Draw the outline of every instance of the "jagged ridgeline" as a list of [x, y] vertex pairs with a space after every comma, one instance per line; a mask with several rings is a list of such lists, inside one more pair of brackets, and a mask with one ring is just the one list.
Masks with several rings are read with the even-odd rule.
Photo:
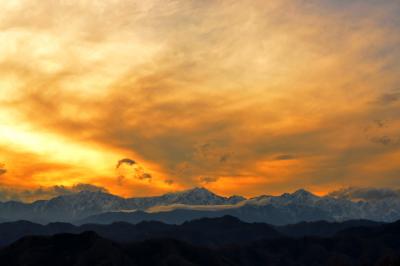
[[124, 198], [99, 191], [95, 192], [85, 191], [73, 194], [59, 196], [49, 200], [42, 200], [31, 203], [26, 203], [13, 201], [0, 203], [0, 221], [8, 221], [25, 220], [42, 223], [55, 222], [71, 222], [79, 224], [86, 223], [110, 223], [118, 221], [124, 221], [134, 223], [149, 220], [175, 224], [179, 224], [187, 221], [204, 217], [220, 217], [228, 214], [248, 222], [263, 222], [278, 225], [307, 221], [325, 220], [330, 221], [342, 221], [356, 219], [391, 222], [400, 219], [400, 200], [396, 198], [387, 198], [371, 200], [355, 201], [339, 197], [327, 196], [320, 197], [304, 190], [299, 190], [293, 193], [286, 193], [279, 196], [272, 196], [264, 195], [249, 199], [240, 196], [222, 197], [204, 188], [195, 188], [190, 190], [153, 197], [131, 198]]

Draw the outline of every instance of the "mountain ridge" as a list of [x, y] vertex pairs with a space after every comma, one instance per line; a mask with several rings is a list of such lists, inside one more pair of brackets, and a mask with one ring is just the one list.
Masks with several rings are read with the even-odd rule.
[[[76, 233], [65, 233], [49, 235], [23, 236], [11, 244], [0, 248], [0, 260], [4, 265], [13, 266], [61, 266], [78, 265], [82, 266], [99, 265], [132, 266], [167, 265], [182, 266], [192, 265], [225, 266], [291, 265], [295, 266], [352, 265], [380, 266], [399, 265], [400, 261], [400, 222], [369, 227], [362, 226], [350, 228], [328, 237], [322, 236], [290, 237], [278, 235], [266, 239], [262, 233], [263, 228], [267, 229], [267, 234], [274, 232], [264, 225], [243, 223], [232, 217], [225, 217], [213, 220], [205, 219], [189, 223], [194, 231], [186, 230], [174, 231], [172, 235], [164, 234], [153, 235], [148, 238], [124, 242], [116, 241], [94, 231], [87, 231]], [[151, 222], [135, 225], [152, 229], [158, 228], [161, 224]], [[211, 240], [220, 240], [222, 236], [231, 236], [228, 242], [215, 242]], [[118, 223], [121, 232], [125, 231], [129, 225]], [[203, 229], [211, 224], [210, 231], [205, 234]], [[258, 238], [248, 238], [250, 232]], [[182, 239], [182, 233], [190, 237]], [[178, 226], [168, 226], [173, 229]], [[244, 236], [247, 241], [242, 241]], [[114, 226], [113, 231], [117, 231]]]
[[82, 191], [71, 194], [58, 196], [48, 200], [40, 200], [30, 203], [26, 203], [14, 201], [0, 202], [0, 214], [8, 218], [8, 220], [16, 220], [25, 219], [44, 223], [54, 221], [66, 221], [70, 222], [76, 220], [92, 215], [109, 211], [141, 210], [145, 210], [151, 207], [158, 206], [169, 205], [178, 203], [196, 205], [214, 205], [235, 204], [246, 199], [243, 197], [223, 197], [215, 194], [204, 188], [194, 188], [188, 190], [151, 197], [131, 198], [125, 198], [101, 191]]
[[0, 246], [5, 246], [23, 237], [31, 235], [51, 235], [63, 233], [71, 233], [78, 234], [88, 231], [92, 231], [101, 236], [118, 242], [125, 243], [135, 241], [140, 241], [153, 238], [172, 238], [195, 244], [199, 244], [207, 246], [214, 246], [226, 244], [244, 243], [262, 239], [272, 239], [284, 237], [292, 237], [315, 236], [325, 237], [332, 236], [341, 231], [352, 228], [377, 228], [383, 224], [370, 221], [351, 221], [339, 223], [331, 223], [322, 221], [307, 223], [303, 222], [298, 224], [282, 226], [276, 226], [264, 223], [250, 223], [242, 221], [235, 217], [231, 216], [225, 216], [214, 218], [202, 218], [185, 222], [180, 225], [168, 224], [155, 221], [145, 221], [135, 224], [124, 222], [117, 222], [105, 225], [99, 224], [91, 224], [75, 225], [68, 223], [50, 223], [46, 225], [39, 224], [27, 221], [21, 221], [0, 223]]
[[318, 196], [302, 188], [292, 193], [287, 193], [277, 196], [264, 195], [247, 199], [240, 196], [222, 197], [204, 188], [198, 187], [188, 190], [166, 194], [159, 196], [135, 198], [124, 198], [101, 191], [82, 191], [78, 193], [59, 196], [48, 200], [42, 200], [31, 203], [24, 203], [13, 201], [0, 203], [0, 217], [9, 221], [22, 220], [28, 220], [41, 223], [55, 222], [96, 223], [111, 223], [117, 221], [138, 222], [146, 220], [153, 220], [179, 224], [189, 220], [205, 217], [220, 217], [226, 215], [234, 216], [248, 222], [264, 222], [278, 225], [308, 221], [324, 220], [329, 221], [340, 221], [362, 219], [377, 221], [391, 222], [400, 219], [400, 198], [393, 198], [374, 200], [354, 201], [344, 198], [328, 196]]

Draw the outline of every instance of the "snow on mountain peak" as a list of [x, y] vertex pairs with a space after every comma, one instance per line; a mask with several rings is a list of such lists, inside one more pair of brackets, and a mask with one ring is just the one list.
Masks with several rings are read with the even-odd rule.
[[203, 187], [196, 187], [192, 189], [191, 189], [181, 192], [182, 194], [187, 195], [195, 195], [201, 197], [220, 197], [214, 193]]
[[17, 220], [25, 219], [43, 222], [56, 221], [72, 221], [96, 214], [107, 212], [145, 210], [158, 206], [172, 206], [176, 205], [195, 206], [209, 206], [218, 205], [219, 210], [226, 208], [239, 213], [243, 210], [256, 213], [257, 217], [265, 214], [266, 220], [271, 218], [270, 212], [274, 213], [280, 217], [293, 217], [299, 221], [306, 220], [331, 219], [337, 221], [352, 219], [368, 219], [380, 221], [392, 221], [400, 218], [400, 198], [385, 198], [377, 200], [355, 202], [344, 198], [337, 198], [328, 196], [320, 197], [308, 191], [301, 189], [291, 193], [287, 193], [277, 196], [271, 196], [265, 195], [246, 200], [245, 198], [238, 196], [224, 197], [216, 194], [203, 187], [196, 187], [188, 190], [151, 197], [135, 198], [125, 198], [99, 191], [83, 191], [56, 197], [50, 200], [43, 200], [32, 203], [4, 202], [0, 204], [0, 210], [7, 218]]
[[306, 190], [302, 189], [300, 189], [294, 192], [295, 193], [290, 194], [293, 198], [300, 199], [318, 199], [319, 197]]

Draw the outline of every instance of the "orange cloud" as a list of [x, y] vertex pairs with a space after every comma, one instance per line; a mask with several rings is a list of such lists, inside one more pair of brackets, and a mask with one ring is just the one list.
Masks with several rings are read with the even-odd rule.
[[[398, 169], [394, 154], [399, 145], [400, 131], [398, 86], [400, 65], [399, 34], [400, 24], [396, 20], [400, 5], [391, 1], [382, 1], [378, 4], [365, 1], [338, 2], [333, 0], [313, 1], [225, 1], [199, 3], [194, 1], [81, 1], [57, 2], [46, 0], [33, 4], [26, 1], [1, 1], [5, 16], [0, 23], [0, 162], [5, 164], [7, 172], [2, 171], [0, 184], [18, 187], [29, 187], [94, 183], [122, 195], [146, 195], [204, 184], [223, 194], [240, 193], [250, 196], [260, 193], [277, 193], [303, 187], [319, 192], [346, 185], [399, 185], [394, 176]], [[134, 178], [132, 172], [120, 173], [114, 167], [121, 158], [135, 158], [148, 178]], [[375, 121], [390, 121], [384, 126], [377, 126]]]

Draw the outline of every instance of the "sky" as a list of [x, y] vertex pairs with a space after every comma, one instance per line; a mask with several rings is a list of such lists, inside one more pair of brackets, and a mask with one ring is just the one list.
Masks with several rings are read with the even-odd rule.
[[348, 187], [400, 187], [400, 18], [400, 2], [395, 0], [279, 0], [263, 1], [203, 0], [96, 0], [0, 0], [0, 168], [0, 194], [5, 198], [21, 197], [31, 200], [53, 196], [62, 191], [75, 191], [88, 187], [127, 197], [155, 195], [200, 186], [223, 195], [239, 194], [250, 197], [262, 194], [278, 194], [302, 188], [321, 194]]

